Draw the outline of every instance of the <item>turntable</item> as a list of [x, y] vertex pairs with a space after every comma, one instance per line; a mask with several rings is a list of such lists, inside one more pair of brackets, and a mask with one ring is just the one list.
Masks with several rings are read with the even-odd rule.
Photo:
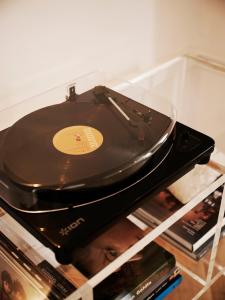
[[172, 116], [168, 116], [151, 108], [147, 107], [104, 86], [98, 86], [77, 96], [74, 86], [70, 90], [70, 96], [65, 102], [40, 109], [25, 116], [8, 128], [0, 132], [0, 203], [3, 208], [42, 242], [54, 251], [59, 262], [64, 263], [69, 263], [71, 259], [73, 250], [92, 239], [98, 233], [122, 216], [126, 215], [139, 206], [146, 196], [170, 184], [191, 169], [198, 163], [207, 163], [214, 148], [214, 141], [209, 137], [186, 126], [174, 120]]

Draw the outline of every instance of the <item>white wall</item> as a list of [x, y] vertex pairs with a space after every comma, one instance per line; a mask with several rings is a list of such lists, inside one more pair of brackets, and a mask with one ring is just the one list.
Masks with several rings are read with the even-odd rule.
[[195, 0], [69, 0], [65, 1], [49, 0], [42, 1], [32, 0], [1, 0], [0, 5], [0, 101], [17, 101], [22, 98], [39, 92], [92, 70], [103, 69], [113, 78], [122, 74], [144, 70], [184, 51], [188, 48], [192, 32], [190, 21]]
[[195, 29], [190, 43], [193, 52], [202, 54], [218, 60], [224, 62], [225, 62], [225, 0], [198, 0], [195, 4], [195, 15], [197, 18], [195, 22]]

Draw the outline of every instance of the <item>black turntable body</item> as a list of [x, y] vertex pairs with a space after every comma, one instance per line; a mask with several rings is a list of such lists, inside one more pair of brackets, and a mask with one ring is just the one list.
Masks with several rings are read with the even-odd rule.
[[140, 205], [146, 198], [172, 183], [191, 169], [197, 164], [207, 163], [214, 148], [214, 141], [209, 137], [178, 122], [174, 122], [168, 117], [105, 87], [97, 87], [80, 95], [72, 93], [68, 101], [36, 111], [22, 118], [11, 127], [0, 132], [0, 203], [3, 208], [45, 245], [53, 250], [59, 262], [70, 263], [74, 249], [87, 243], [119, 218], [127, 215]]

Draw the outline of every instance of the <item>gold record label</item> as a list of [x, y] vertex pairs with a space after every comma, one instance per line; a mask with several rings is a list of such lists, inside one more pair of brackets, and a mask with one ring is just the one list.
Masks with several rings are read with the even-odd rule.
[[66, 154], [75, 155], [81, 155], [90, 153], [98, 149], [102, 145], [103, 141], [103, 136], [100, 131], [94, 128], [87, 126], [71, 126], [63, 129], [59, 131], [54, 135], [53, 140], [53, 144], [56, 149], [61, 152]]

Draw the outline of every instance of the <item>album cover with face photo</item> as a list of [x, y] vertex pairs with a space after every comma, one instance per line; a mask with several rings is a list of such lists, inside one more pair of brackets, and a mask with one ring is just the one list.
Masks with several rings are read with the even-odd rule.
[[[135, 299], [144, 295], [147, 289], [149, 294], [153, 290], [174, 271], [175, 265], [175, 257], [163, 248], [154, 242], [152, 242], [141, 251], [139, 252], [102, 282], [94, 288], [94, 299], [119, 299], [125, 295], [130, 299]], [[145, 232], [128, 219], [124, 218], [111, 227], [86, 246], [75, 251], [73, 255], [73, 263], [77, 269], [81, 271], [87, 278], [90, 278], [96, 274], [129, 248], [133, 245], [145, 235]]]

